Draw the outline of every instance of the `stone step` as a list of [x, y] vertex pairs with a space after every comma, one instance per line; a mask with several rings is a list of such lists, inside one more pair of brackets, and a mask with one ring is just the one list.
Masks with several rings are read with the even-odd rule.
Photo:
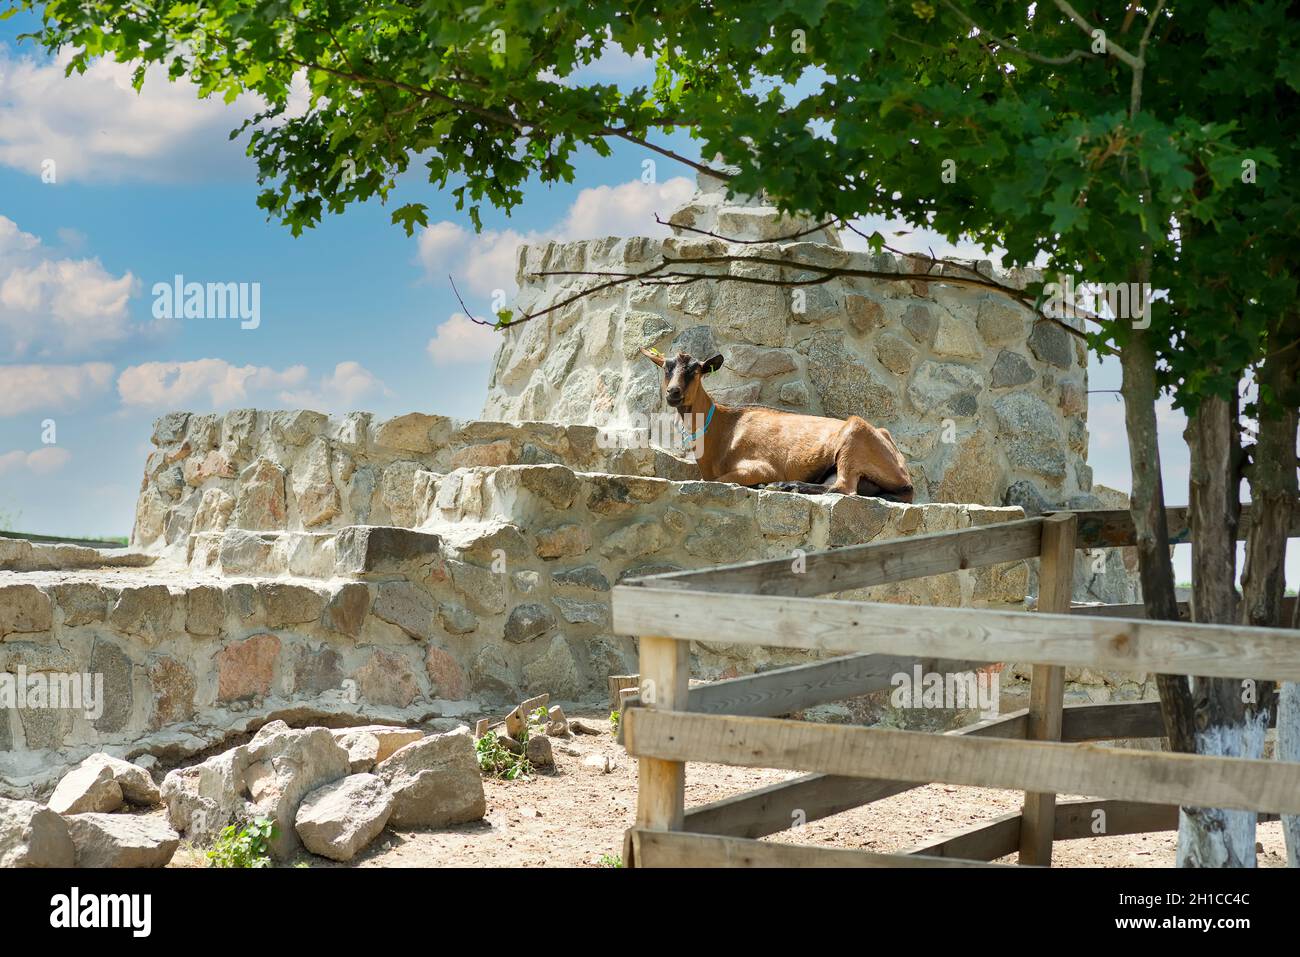
[[156, 556], [133, 550], [116, 548], [101, 549], [79, 545], [42, 543], [0, 535], [0, 571], [25, 572], [58, 569], [129, 568], [144, 567], [154, 563]]

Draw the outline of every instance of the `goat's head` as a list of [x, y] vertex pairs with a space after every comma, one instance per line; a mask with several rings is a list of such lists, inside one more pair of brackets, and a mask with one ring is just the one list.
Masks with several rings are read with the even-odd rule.
[[911, 502], [913, 498], [913, 486], [906, 459], [896, 445], [890, 432], [884, 428], [879, 428], [866, 423], [866, 433], [863, 437], [867, 455], [865, 479], [873, 484], [881, 491], [889, 492], [904, 502]]
[[643, 349], [642, 353], [663, 370], [664, 393], [667, 404], [674, 409], [692, 409], [697, 407], [702, 385], [702, 377], [721, 368], [724, 362], [723, 356], [719, 354], [706, 361], [701, 361], [684, 352], [679, 352], [676, 356], [668, 357]]

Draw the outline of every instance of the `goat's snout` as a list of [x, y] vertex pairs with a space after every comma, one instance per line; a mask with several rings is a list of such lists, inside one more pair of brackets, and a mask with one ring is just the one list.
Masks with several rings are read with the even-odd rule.
[[676, 406], [680, 404], [683, 398], [682, 391], [679, 387], [674, 386], [666, 389], [665, 396], [667, 403], [671, 406]]

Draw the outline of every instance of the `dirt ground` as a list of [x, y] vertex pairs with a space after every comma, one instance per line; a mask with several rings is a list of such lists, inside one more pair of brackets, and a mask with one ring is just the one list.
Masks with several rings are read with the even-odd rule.
[[[348, 865], [338, 864], [304, 853], [295, 866], [333, 867], [598, 867], [621, 855], [623, 831], [633, 823], [636, 797], [636, 765], [610, 735], [553, 739], [556, 770], [519, 781], [484, 780], [488, 811], [484, 821], [436, 831], [387, 831]], [[881, 852], [901, 852], [1021, 807], [1021, 792], [933, 784], [805, 825], [796, 836], [787, 832], [770, 839]], [[1053, 866], [1122, 868], [1169, 867], [1175, 864], [1175, 833], [1162, 832], [1139, 835], [1092, 838], [1056, 843]], [[686, 798], [688, 807], [797, 776], [788, 772], [690, 764], [687, 769]], [[1285, 867], [1285, 850], [1279, 822], [1258, 825], [1259, 867]], [[171, 866], [203, 866], [202, 854], [184, 845]], [[592, 754], [609, 758], [609, 774], [583, 764]], [[609, 714], [577, 714], [592, 725], [607, 727]]]

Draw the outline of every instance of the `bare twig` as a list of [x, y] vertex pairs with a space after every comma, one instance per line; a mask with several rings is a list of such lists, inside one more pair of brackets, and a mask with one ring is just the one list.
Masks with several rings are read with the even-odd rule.
[[[1038, 54], [1023, 48], [983, 28], [964, 11], [948, 0], [944, 0], [946, 6], [979, 33], [982, 38], [986, 36], [998, 46], [1012, 51], [1033, 61], [1049, 65], [1066, 65], [1082, 58], [1092, 58], [1093, 54], [1089, 51], [1075, 49], [1065, 56], [1055, 57]], [[980, 40], [981, 45], [992, 54], [994, 52], [990, 45]]]
[[[1056, 6], [1061, 10], [1086, 33], [1090, 36], [1094, 33], [1095, 28], [1065, 0], [1055, 0]], [[1139, 64], [1139, 59], [1108, 37], [1106, 37], [1106, 51], [1132, 68], [1136, 69]]]

